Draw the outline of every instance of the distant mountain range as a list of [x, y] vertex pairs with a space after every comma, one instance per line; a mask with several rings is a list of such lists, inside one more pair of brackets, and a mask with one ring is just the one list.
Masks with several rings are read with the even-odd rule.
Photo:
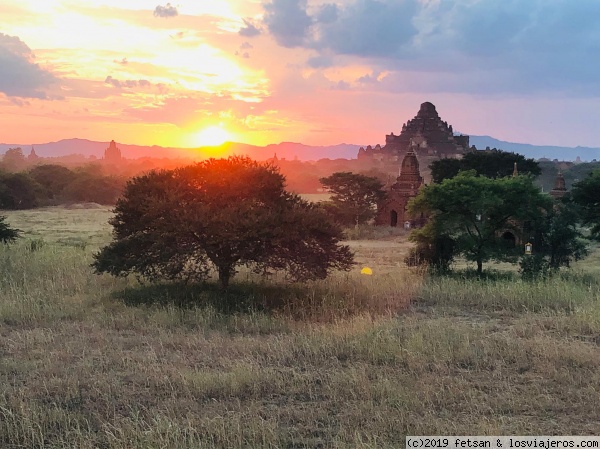
[[521, 154], [529, 158], [540, 159], [540, 158], [557, 159], [563, 161], [574, 161], [578, 156], [583, 161], [600, 160], [600, 148], [576, 146], [578, 147], [544, 146], [502, 141], [489, 136], [470, 136], [470, 144], [475, 146], [481, 150], [487, 147], [496, 148]]
[[[324, 159], [355, 159], [361, 145], [343, 144], [328, 146], [312, 146], [299, 143], [286, 142], [261, 146], [230, 142], [222, 145], [217, 149], [213, 147], [187, 148], [179, 148], [133, 145], [117, 143], [124, 158], [135, 159], [143, 157], [177, 159], [202, 159], [208, 157], [234, 155], [247, 155], [257, 160], [264, 160], [272, 157], [276, 154], [278, 158], [282, 159], [306, 161]], [[501, 141], [488, 136], [470, 136], [470, 143], [479, 149], [494, 148], [520, 153], [527, 157], [536, 159], [543, 158], [572, 161], [579, 157], [583, 161], [600, 160], [600, 148], [578, 147], [542, 146]], [[77, 154], [87, 157], [93, 156], [98, 158], [102, 157], [109, 143], [78, 139], [67, 139], [62, 141], [33, 145], [36, 154], [41, 157], [60, 157]], [[28, 144], [0, 144], [0, 154], [4, 154], [9, 148], [21, 147], [26, 156], [31, 151], [32, 145]]]
[[[342, 158], [348, 159], [357, 157], [359, 145], [342, 144], [330, 146], [312, 146], [299, 143], [284, 142], [265, 146], [258, 146], [242, 143], [228, 142], [218, 147], [180, 148], [169, 147], [133, 145], [117, 143], [123, 157], [130, 159], [136, 159], [145, 157], [156, 158], [181, 159], [203, 159], [208, 157], [234, 155], [247, 155], [257, 160], [263, 160], [271, 158], [276, 154], [278, 158], [295, 159], [306, 161], [327, 158], [333, 159]], [[9, 148], [21, 147], [26, 157], [33, 147], [39, 157], [62, 157], [76, 154], [88, 157], [93, 156], [97, 158], [103, 157], [104, 151], [108, 146], [110, 142], [99, 142], [82, 139], [67, 139], [62, 141], [40, 144], [0, 144], [0, 154], [4, 154]]]

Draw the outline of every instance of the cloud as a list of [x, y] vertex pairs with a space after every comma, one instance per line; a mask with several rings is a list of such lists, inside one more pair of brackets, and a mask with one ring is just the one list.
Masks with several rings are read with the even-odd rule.
[[352, 89], [351, 88], [351, 85], [347, 82], [343, 80], [340, 80], [334, 85], [332, 87], [333, 90], [343, 90], [343, 91]]
[[253, 45], [248, 42], [244, 42], [240, 45], [240, 49], [243, 50], [245, 50], [254, 48]]
[[112, 86], [118, 89], [126, 88], [130, 89], [138, 87], [143, 88], [147, 88], [152, 86], [152, 83], [147, 80], [142, 79], [138, 80], [127, 80], [121, 81], [112, 77], [113, 76], [107, 76], [104, 83]]
[[120, 60], [116, 60], [112, 61], [114, 62], [121, 65], [127, 65], [128, 63], [128, 59], [125, 57]]
[[269, 31], [280, 45], [287, 47], [302, 46], [319, 49], [330, 49], [339, 54], [366, 56], [388, 55], [398, 53], [403, 45], [409, 41], [417, 32], [411, 21], [419, 4], [418, 0], [403, 1], [395, 0], [355, 0], [342, 7], [332, 4], [322, 5], [313, 16], [308, 14], [306, 0], [275, 0], [264, 5], [265, 13], [264, 21]]
[[[596, 18], [600, 16], [600, 2], [593, 0], [530, 0], [526, 2], [515, 0], [491, 1], [471, 0], [349, 0], [310, 8], [306, 0], [272, 0], [264, 5], [264, 25], [278, 44], [284, 47], [301, 47], [318, 52], [306, 62], [311, 68], [323, 68], [338, 64], [366, 63], [378, 71], [405, 72], [404, 78], [414, 84], [404, 85], [405, 89], [446, 86], [453, 92], [482, 93], [527, 93], [537, 91], [573, 93], [600, 96], [600, 85], [597, 81], [599, 66], [597, 59], [600, 41]], [[424, 75], [422, 79], [409, 73]], [[369, 83], [367, 77], [359, 83]]]
[[307, 12], [307, 0], [273, 0], [272, 3], [264, 4], [265, 15], [263, 20], [269, 31], [275, 38], [278, 43], [285, 47], [293, 47], [305, 45], [313, 21]]
[[0, 92], [5, 93], [9, 97], [32, 98], [47, 99], [46, 89], [58, 81], [56, 77], [48, 71], [41, 68], [38, 64], [34, 63], [34, 56], [30, 48], [16, 36], [10, 36], [0, 32]]
[[333, 64], [333, 59], [330, 55], [320, 54], [309, 58], [307, 61], [308, 66], [315, 69], [331, 67]]
[[[417, 64], [425, 69], [455, 73], [464, 72], [466, 83], [476, 82], [472, 88], [476, 92], [504, 92], [527, 93], [533, 91], [561, 91], [573, 93], [600, 95], [600, 87], [597, 82], [598, 65], [595, 61], [600, 44], [600, 35], [597, 31], [596, 17], [600, 16], [600, 3], [590, 0], [582, 0], [574, 3], [564, 0], [519, 2], [515, 0], [502, 2], [469, 2], [464, 0], [455, 2], [452, 6], [440, 4], [422, 10], [415, 20], [420, 21], [421, 35], [419, 41], [415, 43], [415, 53], [430, 54], [429, 58], [420, 57]], [[482, 80], [473, 79], [473, 73], [483, 76]]]
[[366, 57], [381, 56], [389, 57], [402, 54], [405, 47], [418, 32], [413, 25], [411, 20], [417, 10], [417, 1], [401, 1], [359, 0], [350, 3], [344, 8], [336, 9], [336, 13], [327, 15], [328, 20], [320, 23], [319, 34], [316, 38], [313, 45], [318, 48], [324, 48], [332, 51], [337, 54], [353, 55]]
[[165, 18], [174, 17], [178, 15], [178, 12], [176, 7], [171, 5], [170, 3], [167, 3], [165, 7], [160, 5], [155, 8], [154, 13], [153, 13], [155, 17], [161, 17]]
[[243, 19], [244, 25], [238, 32], [238, 34], [244, 37], [254, 37], [261, 34], [261, 32], [259, 28], [253, 24], [251, 20], [247, 19]]
[[376, 84], [380, 82], [379, 78], [381, 74], [378, 72], [374, 72], [371, 74], [366, 74], [363, 76], [359, 77], [356, 81], [357, 83], [364, 84]]
[[315, 16], [315, 21], [322, 23], [331, 23], [337, 20], [339, 10], [336, 4], [326, 4], [321, 6], [321, 7]]
[[161, 98], [157, 99], [153, 103], [140, 107], [129, 106], [123, 110], [123, 114], [141, 120], [146, 123], [169, 123], [181, 127], [190, 126], [207, 117], [214, 117], [215, 111], [220, 111], [225, 114], [230, 114], [243, 120], [254, 112], [254, 106], [242, 101], [234, 99], [230, 93], [210, 94], [204, 94], [196, 92], [185, 95]]

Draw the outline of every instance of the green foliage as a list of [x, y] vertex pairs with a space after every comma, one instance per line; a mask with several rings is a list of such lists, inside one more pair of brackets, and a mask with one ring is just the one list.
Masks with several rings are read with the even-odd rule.
[[550, 264], [544, 256], [540, 254], [536, 254], [534, 255], [526, 255], [522, 257], [519, 263], [519, 272], [524, 280], [530, 281], [547, 279], [551, 275], [552, 271]]
[[462, 159], [441, 159], [433, 161], [430, 165], [432, 179], [434, 183], [440, 183], [446, 179], [454, 177], [461, 171], [475, 170], [476, 174], [492, 178], [498, 178], [512, 175], [514, 168], [514, 163], [517, 163], [519, 174], [529, 174], [537, 176], [542, 172], [537, 162], [532, 159], [527, 159], [522, 155], [515, 153], [495, 149], [467, 153]]
[[0, 241], [5, 244], [11, 243], [15, 241], [20, 235], [21, 230], [11, 228], [6, 222], [6, 216], [0, 216]]
[[408, 256], [405, 259], [405, 263], [409, 266], [417, 266], [426, 265], [432, 273], [445, 273], [450, 271], [450, 266], [455, 257], [456, 243], [453, 238], [445, 234], [435, 235], [428, 235], [432, 231], [432, 227], [414, 235], [412, 240], [416, 242], [416, 247], [411, 249]]
[[572, 199], [579, 206], [583, 224], [591, 227], [592, 236], [596, 238], [600, 238], [600, 170], [594, 170], [588, 177], [577, 183], [573, 187], [571, 194]]
[[374, 217], [377, 204], [387, 195], [383, 189], [383, 184], [378, 178], [350, 172], [336, 172], [329, 176], [320, 179], [321, 184], [331, 192], [331, 199], [330, 206], [327, 206], [337, 221], [345, 225], [362, 224]]
[[4, 170], [11, 172], [16, 172], [22, 170], [26, 166], [27, 162], [25, 157], [21, 148], [11, 148], [7, 150], [2, 159], [1, 165]]
[[91, 202], [108, 205], [114, 204], [121, 193], [125, 183], [124, 179], [117, 177], [104, 175], [100, 167], [95, 165], [78, 169], [73, 171], [59, 165], [38, 165], [27, 172], [7, 173], [9, 172], [0, 173], [0, 208], [12, 210], [30, 209], [41, 206], [54, 205], [67, 202]]
[[523, 176], [494, 179], [478, 176], [473, 171], [460, 173], [453, 178], [447, 179], [440, 184], [425, 186], [409, 205], [409, 213], [426, 213], [430, 218], [425, 227], [412, 231], [411, 240], [434, 247], [436, 239], [448, 238], [455, 242], [454, 255], [460, 254], [477, 264], [477, 271], [481, 274], [483, 262], [490, 260], [510, 260], [516, 257], [518, 249], [507, 245], [507, 241], [501, 237], [504, 232], [511, 232], [515, 237], [521, 234], [524, 222], [537, 223], [552, 207], [552, 201], [547, 195], [543, 195], [533, 183], [532, 178]]
[[125, 184], [125, 180], [118, 177], [104, 175], [101, 171], [101, 166], [93, 165], [75, 170], [72, 181], [64, 187], [63, 196], [66, 201], [75, 202], [93, 202], [106, 205], [111, 204], [115, 204], [117, 199], [121, 194]]
[[33, 168], [29, 171], [29, 176], [43, 187], [44, 200], [51, 204], [56, 204], [58, 200], [62, 199], [64, 190], [76, 177], [75, 173], [67, 168], [60, 165], [52, 164], [47, 164], [45, 165], [40, 165]]
[[571, 262], [583, 259], [588, 253], [587, 246], [580, 231], [578, 226], [579, 218], [576, 209], [573, 204], [567, 201], [559, 203], [544, 216], [544, 219], [537, 222], [537, 229], [533, 230], [535, 246], [534, 247], [534, 253], [546, 257], [549, 269], [558, 270], [561, 266], [569, 267]]
[[42, 188], [35, 180], [25, 173], [5, 173], [0, 176], [0, 208], [16, 210], [27, 209], [38, 207], [40, 195]]
[[338, 245], [343, 232], [319, 206], [306, 201], [284, 190], [284, 177], [273, 167], [260, 164], [247, 158], [233, 157], [219, 160], [211, 159], [195, 165], [169, 171], [155, 171], [133, 179], [127, 183], [123, 197], [118, 200], [111, 223], [114, 229], [114, 241], [95, 255], [94, 269], [119, 276], [134, 272], [150, 280], [164, 279], [193, 281], [204, 280], [212, 267], [217, 271], [222, 286], [226, 287], [240, 265], [252, 266], [257, 272], [266, 273], [270, 270], [283, 270], [296, 280], [323, 278], [333, 269], [348, 270], [353, 264], [353, 257], [348, 247]]

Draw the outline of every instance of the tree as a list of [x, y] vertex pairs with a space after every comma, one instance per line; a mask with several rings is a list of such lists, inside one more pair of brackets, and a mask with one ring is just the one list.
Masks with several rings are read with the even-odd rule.
[[321, 184], [331, 192], [331, 202], [333, 207], [336, 211], [336, 215], [340, 222], [346, 225], [364, 223], [375, 216], [377, 204], [387, 195], [383, 189], [383, 183], [375, 177], [367, 176], [350, 172], [336, 172], [329, 176], [320, 179]]
[[425, 186], [409, 205], [409, 212], [414, 213], [426, 213], [430, 218], [425, 227], [414, 231], [411, 236], [412, 241], [435, 243], [435, 239], [452, 240], [455, 254], [460, 254], [477, 263], [477, 270], [481, 275], [483, 262], [490, 260], [505, 260], [516, 256], [518, 250], [515, 246], [516, 236], [520, 235], [525, 223], [533, 224], [542, 219], [545, 213], [552, 208], [552, 201], [550, 197], [541, 193], [533, 183], [532, 178], [523, 176], [494, 179], [476, 175], [474, 171], [460, 173], [453, 178], [447, 179], [440, 184]]
[[78, 172], [70, 183], [65, 186], [62, 192], [64, 200], [78, 202], [93, 202], [107, 205], [115, 203], [122, 192], [125, 180], [117, 177], [111, 176], [96, 175], [86, 172]]
[[127, 183], [123, 196], [117, 201], [114, 217], [111, 221], [115, 240], [95, 255], [93, 266], [97, 272], [106, 272], [116, 276], [136, 273], [149, 280], [164, 279], [205, 280], [212, 267], [216, 270], [222, 287], [226, 287], [239, 266], [249, 266], [262, 273], [272, 270], [284, 270], [295, 280], [325, 278], [332, 269], [348, 270], [353, 264], [353, 256], [348, 247], [339, 244], [343, 232], [322, 209], [284, 190], [284, 177], [272, 166], [259, 164], [247, 158], [231, 157], [227, 159], [211, 159], [195, 165], [173, 170], [153, 171], [146, 175], [134, 178]]
[[571, 196], [572, 200], [579, 206], [583, 224], [591, 227], [591, 233], [593, 237], [600, 238], [600, 170], [595, 170], [584, 179], [573, 185]]
[[0, 241], [5, 244], [11, 243], [15, 241], [20, 235], [20, 230], [11, 228], [5, 221], [7, 217], [3, 216], [0, 216]]
[[14, 172], [21, 171], [27, 165], [27, 161], [25, 157], [21, 148], [11, 148], [7, 150], [2, 159], [2, 167], [6, 170], [10, 172]]
[[30, 209], [39, 206], [39, 200], [43, 188], [27, 174], [23, 173], [10, 173], [0, 175], [0, 208], [7, 209]]
[[44, 192], [46, 199], [55, 202], [59, 200], [66, 186], [75, 179], [75, 174], [70, 170], [64, 166], [53, 164], [47, 164], [43, 165], [39, 165], [29, 170], [29, 176], [44, 188]]
[[434, 183], [440, 183], [444, 180], [454, 177], [461, 171], [475, 170], [477, 174], [491, 178], [498, 178], [512, 175], [514, 168], [514, 164], [516, 161], [519, 174], [530, 174], [536, 176], [540, 175], [541, 170], [537, 162], [532, 159], [527, 159], [522, 155], [515, 153], [494, 149], [468, 153], [461, 159], [440, 159], [432, 162], [430, 166], [432, 179]]
[[579, 218], [574, 206], [570, 201], [558, 202], [543, 218], [537, 222], [537, 229], [532, 230], [534, 245], [534, 252], [537, 256], [542, 257], [546, 260], [547, 264], [550, 269], [557, 270], [563, 266], [569, 267], [572, 261], [580, 260], [586, 256], [588, 252], [582, 235], [578, 227]]
[[411, 240], [416, 243], [416, 246], [410, 250], [409, 254], [405, 259], [405, 263], [409, 266], [413, 266], [426, 265], [432, 273], [444, 273], [450, 271], [450, 266], [454, 259], [456, 250], [456, 243], [454, 239], [446, 234], [435, 234], [433, 226], [411, 235]]

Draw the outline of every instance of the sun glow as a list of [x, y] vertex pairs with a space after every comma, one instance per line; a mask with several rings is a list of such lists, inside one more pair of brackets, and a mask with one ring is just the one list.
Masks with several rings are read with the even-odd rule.
[[233, 141], [233, 135], [223, 128], [219, 126], [210, 126], [192, 135], [191, 141], [193, 145], [198, 146], [218, 146], [228, 141]]

